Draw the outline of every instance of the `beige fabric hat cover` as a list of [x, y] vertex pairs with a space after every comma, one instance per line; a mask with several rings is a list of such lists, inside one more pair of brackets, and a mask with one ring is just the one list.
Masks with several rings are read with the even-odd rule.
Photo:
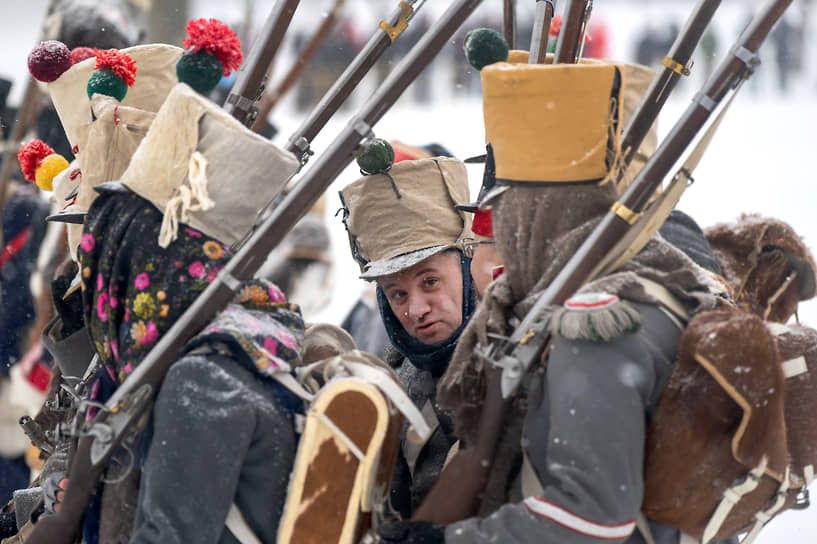
[[[340, 193], [348, 213], [345, 220], [353, 253], [357, 252], [368, 264], [359, 263], [363, 279], [371, 279], [407, 268], [442, 250], [456, 246], [464, 233], [470, 233], [471, 214], [456, 210], [454, 206], [470, 202], [466, 170], [463, 162], [453, 158], [438, 157], [415, 160], [406, 160], [395, 164], [389, 172], [400, 195], [399, 199], [390, 180], [383, 174], [365, 176], [344, 188]], [[411, 253], [415, 258], [394, 259]]]
[[[135, 83], [128, 90], [120, 105], [138, 108], [151, 112], [157, 112], [171, 88], [178, 82], [175, 67], [184, 50], [178, 47], [164, 44], [146, 44], [123, 49], [136, 63]], [[74, 65], [56, 80], [48, 84], [49, 94], [62, 123], [67, 137], [72, 147], [78, 144], [78, 129], [92, 122], [91, 104], [86, 91], [87, 82], [94, 70], [95, 58], [91, 57]]]
[[154, 122], [134, 154], [121, 180], [129, 188], [152, 203], [165, 214], [159, 242], [165, 248], [176, 236], [179, 223], [185, 223], [226, 244], [233, 245], [245, 238], [258, 218], [258, 212], [279, 194], [288, 180], [301, 166], [292, 153], [281, 150], [266, 139], [251, 131], [217, 105], [196, 92], [186, 84], [179, 83], [170, 93], [157, 114]]
[[[512, 50], [507, 61], [486, 66], [481, 72], [483, 91], [483, 108], [487, 140], [492, 144], [495, 156], [498, 180], [518, 182], [548, 182], [605, 181], [617, 175], [615, 170], [620, 151], [618, 147], [621, 133], [650, 82], [652, 71], [642, 66], [612, 64], [590, 58], [577, 65], [527, 64], [527, 53]], [[613, 84], [617, 68], [621, 76], [621, 92], [613, 96]], [[640, 149], [648, 153], [655, 145], [654, 131]], [[621, 120], [616, 127], [610, 124], [615, 114]], [[638, 166], [633, 165], [628, 173], [631, 180]], [[558, 145], [547, 145], [547, 141], [558, 141]]]
[[[181, 48], [163, 44], [147, 44], [124, 49], [134, 60], [137, 66], [135, 82], [121, 103], [110, 96], [95, 94], [92, 101], [88, 99], [86, 90], [87, 82], [93, 71], [95, 58], [90, 58], [74, 65], [47, 87], [73, 150], [82, 175], [74, 178], [80, 184], [76, 201], [66, 209], [64, 200], [56, 199], [62, 211], [87, 211], [97, 194], [94, 188], [98, 183], [116, 180], [122, 175], [139, 143], [146, 133], [164, 99], [177, 82], [175, 66], [183, 52]], [[74, 261], [82, 230], [82, 224], [66, 224], [69, 248]], [[71, 188], [77, 184], [70, 183]]]

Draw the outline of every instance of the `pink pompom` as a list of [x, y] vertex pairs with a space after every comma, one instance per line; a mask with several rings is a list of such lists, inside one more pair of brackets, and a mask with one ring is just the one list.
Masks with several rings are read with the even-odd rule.
[[81, 46], [74, 48], [71, 52], [71, 58], [74, 65], [84, 60], [94, 57], [96, 53], [95, 49], [90, 47]]

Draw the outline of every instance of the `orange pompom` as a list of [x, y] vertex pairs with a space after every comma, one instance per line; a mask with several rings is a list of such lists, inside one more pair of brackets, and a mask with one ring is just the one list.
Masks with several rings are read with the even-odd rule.
[[29, 181], [36, 182], [36, 170], [47, 156], [54, 154], [54, 150], [44, 142], [38, 139], [34, 139], [24, 145], [18, 152], [18, 159], [24, 178]]
[[239, 68], [243, 59], [240, 42], [234, 32], [225, 24], [215, 19], [197, 19], [188, 22], [186, 31], [189, 37], [181, 41], [190, 54], [203, 50], [217, 58], [223, 66], [223, 75], [227, 76], [234, 70]]
[[123, 80], [128, 87], [132, 87], [135, 81], [136, 65], [135, 61], [125, 52], [115, 49], [109, 49], [107, 50], [97, 50], [96, 55], [96, 63], [93, 69], [97, 70], [107, 68]]

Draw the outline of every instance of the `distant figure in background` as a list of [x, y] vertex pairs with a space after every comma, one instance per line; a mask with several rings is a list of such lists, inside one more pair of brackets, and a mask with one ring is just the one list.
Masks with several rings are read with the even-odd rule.
[[267, 279], [278, 286], [286, 295], [288, 299], [299, 304], [302, 314], [307, 322], [314, 320], [319, 313], [328, 306], [333, 293], [331, 247], [328, 230], [324, 220], [325, 198], [321, 197], [313, 207], [294, 227], [258, 270], [256, 277]]
[[0, 504], [8, 503], [14, 490], [27, 487], [30, 479], [30, 471], [23, 457], [29, 443], [19, 426], [18, 421], [21, 416], [30, 414], [19, 398], [12, 393], [11, 367], [18, 362], [26, 345], [29, 332], [35, 317], [34, 301], [28, 282], [36, 263], [37, 251], [45, 229], [44, 221], [49, 206], [31, 190], [29, 184], [23, 185], [11, 179], [10, 194], [2, 215], [3, 238], [5, 246], [0, 254]]
[[719, 39], [715, 30], [710, 28], [706, 30], [701, 38], [700, 45], [701, 53], [703, 57], [704, 75], [708, 78], [712, 72], [719, 49]]
[[798, 55], [800, 54], [797, 45], [797, 28], [785, 17], [779, 20], [776, 26], [771, 33], [770, 37], [775, 47], [775, 60], [777, 67], [778, 87], [781, 92], [786, 93], [789, 91], [791, 75], [797, 70], [799, 64]]

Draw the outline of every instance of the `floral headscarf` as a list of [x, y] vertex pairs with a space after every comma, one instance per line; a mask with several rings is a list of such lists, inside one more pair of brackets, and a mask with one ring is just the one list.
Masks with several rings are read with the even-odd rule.
[[[163, 215], [149, 202], [132, 192], [104, 192], [94, 201], [87, 218], [78, 252], [82, 281], [84, 315], [97, 351], [114, 383], [122, 383], [201, 292], [212, 282], [231, 256], [230, 250], [219, 242], [189, 227], [180, 228], [178, 237], [165, 249], [159, 248], [158, 241]], [[234, 301], [250, 310], [240, 317], [231, 305], [220, 318], [222, 330], [227, 333], [239, 329], [225, 324], [251, 321], [257, 332], [237, 339], [260, 371], [288, 370], [288, 363], [296, 359], [304, 327], [297, 306], [287, 304], [281, 291], [271, 283], [254, 280], [246, 283]], [[266, 319], [262, 312], [276, 307], [280, 310], [274, 319]]]

